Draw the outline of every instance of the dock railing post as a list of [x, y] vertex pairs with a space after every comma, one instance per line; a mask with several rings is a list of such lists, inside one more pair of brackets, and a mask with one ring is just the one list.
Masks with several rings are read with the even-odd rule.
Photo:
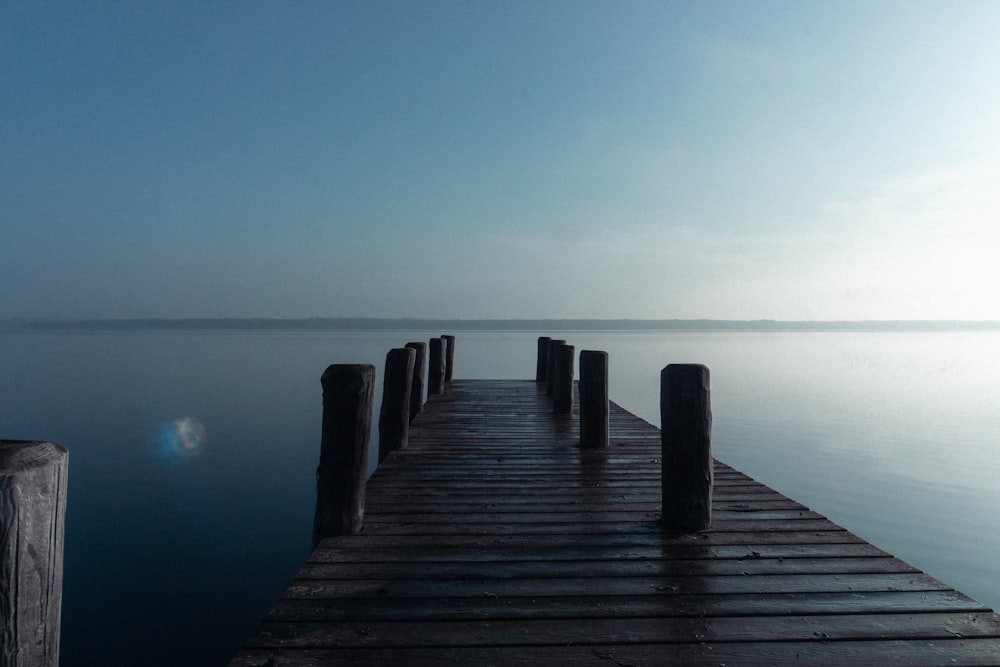
[[557, 414], [571, 414], [573, 403], [574, 368], [575, 354], [575, 346], [563, 344], [557, 348], [554, 373], [553, 412]]
[[603, 351], [581, 350], [579, 360], [580, 370], [579, 393], [580, 417], [580, 432], [581, 446], [604, 448], [609, 446], [609, 403], [608, 386], [609, 382], [608, 353]]
[[445, 377], [444, 375], [445, 382], [453, 382], [454, 370], [455, 344], [456, 340], [454, 335], [442, 335], [441, 338], [446, 342]]
[[708, 528], [711, 523], [713, 474], [713, 462], [711, 448], [711, 426], [710, 383], [709, 368], [699, 364], [671, 364], [662, 369], [660, 402], [662, 457], [662, 523], [667, 530], [694, 531]]
[[546, 357], [546, 394], [550, 396], [554, 395], [555, 373], [555, 364], [559, 346], [566, 344], [566, 340], [549, 338], [548, 349]]
[[423, 402], [427, 363], [426, 356], [427, 344], [423, 342], [407, 342], [405, 347], [414, 349], [415, 353], [414, 366], [411, 391], [410, 396], [410, 409], [409, 418], [411, 423], [415, 418], [423, 409], [424, 400]]
[[444, 394], [445, 386], [446, 360], [447, 352], [447, 341], [439, 337], [430, 339], [429, 344], [428, 392], [429, 395], [434, 394]]
[[552, 337], [542, 336], [537, 339], [537, 353], [536, 372], [535, 383], [543, 383], [547, 382], [547, 360], [549, 347], [549, 343]]
[[379, 422], [379, 464], [393, 450], [407, 447], [409, 428], [410, 393], [412, 389], [412, 380], [415, 355], [415, 350], [407, 347], [391, 349], [387, 354], [384, 372], [382, 400]]
[[322, 376], [323, 400], [322, 434], [320, 460], [317, 470], [317, 498], [313, 532], [313, 547], [326, 537], [358, 534], [363, 525], [368, 454], [371, 428], [375, 374], [375, 367], [370, 364], [336, 364], [328, 367]]
[[0, 621], [0, 664], [13, 667], [58, 667], [59, 661], [68, 453], [64, 447], [52, 442], [0, 440]]

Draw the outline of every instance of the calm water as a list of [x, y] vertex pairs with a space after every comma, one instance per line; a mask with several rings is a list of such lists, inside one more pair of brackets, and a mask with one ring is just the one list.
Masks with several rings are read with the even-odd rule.
[[[64, 665], [131, 664], [160, 665], [223, 665], [286, 586], [308, 553], [321, 411], [319, 376], [329, 363], [369, 362], [381, 369], [387, 349], [443, 332], [0, 332], [0, 437], [55, 440], [71, 448], [62, 644]], [[610, 353], [612, 400], [658, 424], [658, 375], [667, 362], [702, 362], [711, 368], [715, 455], [990, 606], [1000, 607], [1000, 386], [1000, 332], [901, 333], [559, 332], [579, 349], [603, 349]], [[462, 378], [532, 378], [537, 332], [450, 332], [458, 335], [456, 375]]]

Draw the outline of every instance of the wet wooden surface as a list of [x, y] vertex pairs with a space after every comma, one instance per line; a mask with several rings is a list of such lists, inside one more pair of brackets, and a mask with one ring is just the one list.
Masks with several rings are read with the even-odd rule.
[[580, 449], [576, 415], [552, 415], [550, 398], [531, 381], [456, 381], [441, 395], [433, 396], [411, 428], [409, 448], [392, 452], [368, 483], [365, 525], [361, 535], [325, 539], [231, 665], [235, 666], [508, 664], [637, 665], [903, 664], [912, 665], [1000, 665], [1000, 615], [849, 533], [818, 514], [716, 461], [712, 528], [693, 534], [666, 534], [660, 526], [660, 440], [657, 428], [612, 404], [609, 449]]

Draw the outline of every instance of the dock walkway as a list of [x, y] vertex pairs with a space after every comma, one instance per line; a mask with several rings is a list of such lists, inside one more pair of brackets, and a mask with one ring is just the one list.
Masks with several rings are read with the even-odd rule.
[[455, 380], [445, 394], [433, 396], [412, 426], [408, 448], [391, 453], [368, 482], [365, 527], [359, 536], [325, 539], [231, 665], [235, 666], [562, 664], [581, 666], [812, 664], [1000, 665], [1000, 615], [841, 528], [820, 515], [716, 461], [712, 528], [702, 532], [673, 536], [660, 529], [660, 430], [612, 403], [610, 448], [599, 451], [579, 448], [577, 416], [552, 415], [551, 401], [533, 381]]

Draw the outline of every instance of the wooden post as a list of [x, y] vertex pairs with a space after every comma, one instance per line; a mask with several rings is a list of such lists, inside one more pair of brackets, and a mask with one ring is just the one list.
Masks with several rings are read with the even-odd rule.
[[609, 403], [608, 386], [609, 380], [608, 353], [603, 351], [581, 350], [580, 355], [580, 379], [579, 383], [580, 429], [581, 446], [604, 448], [609, 446]]
[[566, 344], [566, 340], [550, 338], [546, 358], [546, 395], [554, 395], [555, 373], [555, 366], [558, 349], [560, 345]]
[[0, 440], [0, 663], [5, 667], [58, 667], [63, 573], [64, 529], [66, 506], [68, 451], [60, 445], [48, 442]]
[[554, 373], [555, 373], [553, 399], [553, 412], [557, 414], [571, 414], [573, 403], [574, 364], [575, 356], [575, 346], [562, 344], [557, 349]]
[[322, 435], [320, 461], [317, 471], [317, 499], [313, 533], [314, 548], [324, 537], [357, 534], [363, 525], [368, 452], [370, 437], [375, 374], [375, 366], [368, 364], [336, 364], [328, 367], [322, 376], [323, 400]]
[[415, 350], [415, 355], [414, 366], [410, 399], [410, 407], [409, 418], [411, 422], [415, 419], [416, 415], [423, 411], [423, 401], [427, 366], [426, 359], [427, 344], [423, 342], [409, 342], [404, 346]]
[[384, 373], [382, 400], [379, 423], [379, 464], [392, 450], [407, 447], [410, 419], [409, 414], [414, 362], [416, 353], [411, 347], [391, 349], [387, 354]]
[[710, 377], [708, 368], [699, 364], [671, 364], [662, 369], [660, 398], [662, 453], [662, 524], [669, 530], [693, 531], [708, 528], [711, 523], [711, 506], [713, 479], [713, 462], [711, 448], [711, 432]]
[[445, 381], [450, 383], [453, 379], [455, 348], [455, 335], [442, 335], [441, 337], [446, 343]]
[[550, 337], [546, 336], [540, 336], [537, 342], [537, 351], [536, 374], [535, 383], [541, 383], [547, 382], [547, 360]]
[[429, 345], [428, 391], [428, 395], [435, 394], [440, 394], [444, 393], [447, 349], [447, 341], [441, 338], [431, 338]]

